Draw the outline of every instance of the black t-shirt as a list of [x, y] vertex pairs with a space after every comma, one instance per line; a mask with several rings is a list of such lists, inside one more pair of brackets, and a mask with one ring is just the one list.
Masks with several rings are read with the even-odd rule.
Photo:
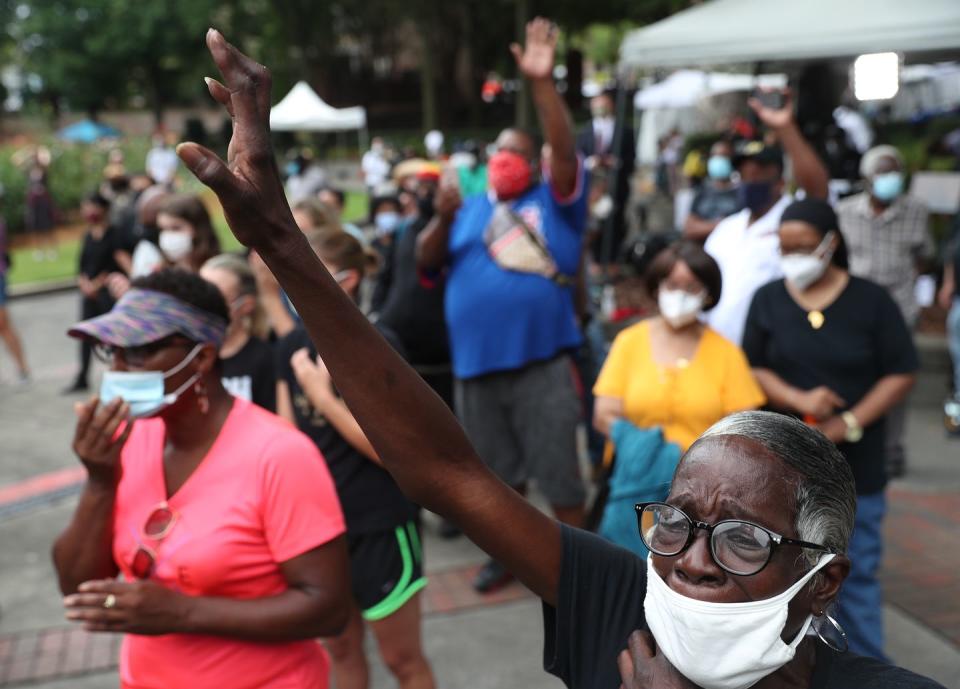
[[[290, 392], [294, 415], [298, 428], [312, 439], [323, 454], [335, 483], [350, 535], [392, 529], [412, 518], [415, 513], [414, 507], [404, 496], [389, 473], [356, 450], [312, 405], [297, 381], [289, 361], [295, 352], [306, 346], [312, 357], [316, 357], [316, 351], [305, 329], [299, 324], [293, 331], [277, 342], [276, 348], [278, 377], [286, 383]], [[381, 332], [393, 345], [396, 340], [381, 328]]]
[[276, 412], [276, 371], [273, 351], [271, 346], [262, 340], [251, 336], [243, 347], [231, 357], [221, 360], [221, 370], [223, 386], [233, 395], [252, 402], [271, 412]]
[[736, 188], [722, 189], [715, 188], [708, 180], [696, 195], [692, 203], [690, 212], [706, 220], [718, 220], [738, 212], [741, 208]]
[[384, 277], [389, 279], [389, 289], [385, 292], [384, 302], [380, 309], [380, 322], [395, 332], [402, 342], [412, 364], [446, 364], [450, 362], [449, 344], [444, 312], [444, 288], [442, 284], [431, 287], [422, 285], [415, 256], [417, 238], [428, 222], [427, 218], [419, 217], [395, 239], [392, 252], [387, 256], [391, 263]]
[[[646, 562], [631, 552], [584, 531], [562, 526], [563, 549], [557, 608], [543, 604], [544, 630], [544, 669], [558, 677], [571, 689], [616, 689], [621, 683], [616, 661], [619, 653], [627, 647], [627, 639], [634, 630], [647, 628], [644, 616], [644, 601], [646, 590]], [[817, 659], [809, 689], [943, 689], [937, 683], [902, 669], [850, 653], [836, 653], [817, 641]]]
[[123, 249], [118, 230], [112, 226], [107, 226], [100, 238], [95, 238], [89, 229], [85, 233], [80, 254], [79, 269], [80, 274], [92, 279], [103, 273], [121, 272], [121, 269], [114, 257], [115, 251]]
[[[920, 366], [910, 333], [897, 306], [885, 289], [867, 280], [851, 276], [849, 284], [831, 305], [822, 311], [825, 320], [819, 329], [813, 329], [806, 313], [789, 294], [783, 280], [768, 284], [757, 291], [748, 314], [743, 341], [743, 349], [753, 367], [770, 369], [790, 385], [806, 391], [825, 384], [847, 402], [847, 409], [855, 406], [881, 378], [887, 375], [913, 373]], [[862, 439], [856, 443], [841, 442], [838, 447], [850, 464], [854, 475], [858, 494], [869, 495], [882, 490], [886, 486], [884, 424], [882, 419], [865, 428]]]

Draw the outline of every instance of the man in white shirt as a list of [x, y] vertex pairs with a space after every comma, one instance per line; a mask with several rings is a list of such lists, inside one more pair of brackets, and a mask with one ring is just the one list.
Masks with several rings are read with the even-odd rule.
[[757, 289], [767, 283], [781, 278], [778, 230], [782, 213], [793, 199], [785, 190], [783, 152], [790, 157], [796, 182], [808, 198], [827, 199], [828, 171], [801, 133], [794, 120], [791, 95], [787, 90], [784, 95], [783, 107], [776, 109], [765, 106], [754, 98], [747, 102], [783, 148], [766, 144], [762, 141], [747, 142], [739, 147], [734, 158], [734, 164], [740, 176], [739, 192], [743, 210], [720, 221], [707, 240], [704, 248], [719, 264], [723, 280], [721, 299], [708, 315], [708, 325], [739, 346], [752, 297]]
[[371, 193], [387, 180], [390, 170], [390, 165], [384, 155], [384, 145], [383, 140], [379, 137], [374, 137], [371, 142], [371, 149], [363, 155], [361, 162], [361, 167], [365, 185]]
[[153, 146], [147, 154], [145, 162], [145, 169], [148, 175], [158, 184], [168, 188], [172, 186], [179, 162], [179, 160], [173, 147], [162, 135], [156, 135], [153, 141]]

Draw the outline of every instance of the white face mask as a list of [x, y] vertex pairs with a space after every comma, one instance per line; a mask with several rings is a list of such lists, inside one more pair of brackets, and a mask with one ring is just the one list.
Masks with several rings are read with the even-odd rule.
[[694, 322], [702, 310], [705, 300], [704, 293], [690, 294], [682, 290], [676, 290], [660, 289], [658, 295], [658, 303], [660, 314], [672, 328], [681, 328]]
[[789, 603], [821, 568], [835, 557], [831, 553], [822, 557], [816, 566], [783, 593], [768, 599], [738, 603], [715, 603], [688, 598], [671, 589], [654, 569], [652, 559], [648, 557], [646, 598], [644, 604], [646, 621], [659, 649], [682, 675], [704, 689], [746, 689], [792, 660], [812, 621], [812, 615], [806, 619], [799, 632], [789, 645], [780, 638], [787, 620]]
[[789, 254], [781, 256], [780, 263], [781, 269], [787, 281], [793, 285], [802, 292], [815, 283], [822, 277], [830, 263], [833, 253], [832, 249], [824, 251], [824, 247], [833, 239], [833, 231], [826, 233], [823, 241], [812, 254]]
[[158, 243], [160, 249], [167, 259], [173, 262], [177, 262], [187, 257], [193, 249], [193, 235], [189, 232], [166, 230], [160, 232]]

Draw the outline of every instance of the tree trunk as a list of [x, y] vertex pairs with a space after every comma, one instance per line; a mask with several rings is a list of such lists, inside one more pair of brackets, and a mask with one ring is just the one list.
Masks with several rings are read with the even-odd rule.
[[437, 105], [436, 72], [434, 61], [436, 53], [430, 39], [432, 27], [426, 20], [421, 19], [417, 24], [421, 45], [420, 75], [421, 87], [421, 95], [422, 127], [423, 131], [429, 131], [437, 127]]
[[[524, 128], [530, 128], [532, 121], [532, 103], [528, 87], [522, 74], [518, 70], [517, 75], [518, 88], [515, 100], [515, 125]], [[529, 19], [529, 0], [516, 0], [514, 17], [515, 39], [522, 47], [525, 43], [525, 30], [526, 24]]]

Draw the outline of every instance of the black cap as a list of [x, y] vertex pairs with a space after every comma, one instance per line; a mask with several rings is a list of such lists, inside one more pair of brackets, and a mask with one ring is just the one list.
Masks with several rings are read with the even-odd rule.
[[745, 160], [751, 160], [762, 165], [776, 164], [782, 171], [784, 165], [782, 149], [778, 146], [771, 146], [760, 140], [753, 140], [748, 141], [740, 142], [736, 147], [733, 158], [733, 163], [734, 167], [739, 167]]

